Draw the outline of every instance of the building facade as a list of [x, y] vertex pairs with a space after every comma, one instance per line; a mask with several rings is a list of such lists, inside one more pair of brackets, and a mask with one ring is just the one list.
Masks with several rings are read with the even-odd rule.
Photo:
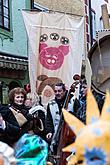
[[58, 0], [45, 0], [47, 1], [43, 0], [33, 0], [33, 2], [39, 4], [39, 5], [49, 9], [49, 10], [58, 11], [66, 13], [81, 15], [84, 15], [84, 0], [62, 0], [64, 1]]
[[96, 31], [104, 29], [102, 21], [102, 11], [101, 6], [105, 4], [107, 5], [108, 13], [109, 15], [110, 13], [110, 0], [97, 0], [94, 4], [94, 0], [91, 0], [91, 6], [92, 10], [94, 10], [96, 14]]
[[85, 0], [85, 7], [86, 23], [86, 30], [87, 46], [87, 51], [89, 51], [91, 47], [94, 43], [96, 40], [96, 32], [104, 29], [102, 19], [102, 11], [101, 6], [105, 4], [107, 5], [108, 13], [109, 15], [110, 11], [110, 0]]
[[18, 86], [23, 87], [29, 81], [28, 76], [28, 43], [26, 31], [24, 25], [23, 18], [21, 13], [22, 9], [30, 9], [31, 7], [31, 0], [1, 0], [0, 3], [0, 51], [0, 103], [5, 105], [8, 101], [8, 91], [13, 88]]

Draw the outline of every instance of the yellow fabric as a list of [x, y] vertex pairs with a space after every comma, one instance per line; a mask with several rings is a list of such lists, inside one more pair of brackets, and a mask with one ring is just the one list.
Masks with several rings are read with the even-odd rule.
[[87, 124], [91, 123], [93, 119], [98, 119], [99, 117], [99, 111], [98, 106], [94, 97], [92, 94], [91, 90], [89, 89], [88, 88], [87, 101], [86, 116], [86, 122]]
[[69, 162], [68, 165], [73, 165], [73, 161], [74, 163], [78, 162], [76, 161], [76, 157], [77, 156], [74, 155], [70, 156], [68, 162]]
[[67, 123], [67, 125], [68, 123], [70, 127], [73, 132], [75, 132], [76, 135], [85, 125], [79, 120], [74, 116], [69, 113], [64, 109], [63, 110], [62, 109], [65, 120]]
[[110, 95], [108, 91], [107, 90], [106, 94], [107, 92], [105, 101], [101, 115], [101, 119], [105, 120], [110, 122], [110, 114], [109, 116], [110, 110]]
[[72, 152], [73, 151], [75, 147], [75, 143], [73, 143], [68, 146], [62, 149], [63, 152], [70, 152], [71, 151]]
[[[70, 128], [73, 127], [75, 127], [75, 129], [76, 137], [75, 143], [72, 144], [64, 148], [63, 151], [70, 152], [74, 152], [75, 150], [75, 156], [72, 156], [71, 159], [68, 159], [68, 165], [73, 165], [81, 163], [79, 164], [82, 165], [110, 165], [110, 96], [109, 92], [107, 92], [104, 106], [103, 107], [101, 116], [99, 116], [99, 112], [98, 107], [91, 91], [89, 90], [88, 89], [87, 104], [87, 125], [82, 127], [81, 122], [78, 126], [78, 119], [76, 119], [73, 115], [69, 114], [63, 110], [64, 116], [65, 121], [69, 124]], [[76, 123], [77, 121], [77, 125]]]

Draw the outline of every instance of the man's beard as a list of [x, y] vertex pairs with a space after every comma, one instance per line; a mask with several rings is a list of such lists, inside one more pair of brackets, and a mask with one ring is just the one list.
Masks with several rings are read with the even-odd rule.
[[[57, 102], [58, 103], [64, 103], [66, 98], [66, 94], [67, 94], [66, 92], [62, 98], [59, 98], [55, 97], [55, 99]], [[57, 96], [59, 96], [58, 94]]]

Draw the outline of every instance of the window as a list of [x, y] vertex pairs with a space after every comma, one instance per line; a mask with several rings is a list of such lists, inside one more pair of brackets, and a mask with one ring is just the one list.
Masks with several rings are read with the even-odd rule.
[[33, 0], [32, 1], [32, 8], [39, 12], [42, 11], [48, 11], [48, 8], [45, 7], [35, 2], [37, 1]]
[[0, 27], [4, 28], [8, 30], [10, 29], [10, 22], [9, 9], [9, 0], [0, 0]]
[[92, 20], [92, 25], [93, 35], [93, 39], [95, 42], [96, 36], [96, 14], [94, 10], [91, 10]]

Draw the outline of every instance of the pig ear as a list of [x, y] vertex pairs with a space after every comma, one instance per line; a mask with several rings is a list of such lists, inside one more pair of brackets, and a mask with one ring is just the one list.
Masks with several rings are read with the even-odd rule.
[[65, 45], [67, 46], [63, 45], [60, 45], [62, 46], [59, 46], [59, 49], [64, 53], [62, 54], [67, 55], [69, 52], [69, 46]]
[[45, 43], [40, 43], [39, 46], [39, 52], [41, 52], [46, 46], [47, 48], [47, 44]]

